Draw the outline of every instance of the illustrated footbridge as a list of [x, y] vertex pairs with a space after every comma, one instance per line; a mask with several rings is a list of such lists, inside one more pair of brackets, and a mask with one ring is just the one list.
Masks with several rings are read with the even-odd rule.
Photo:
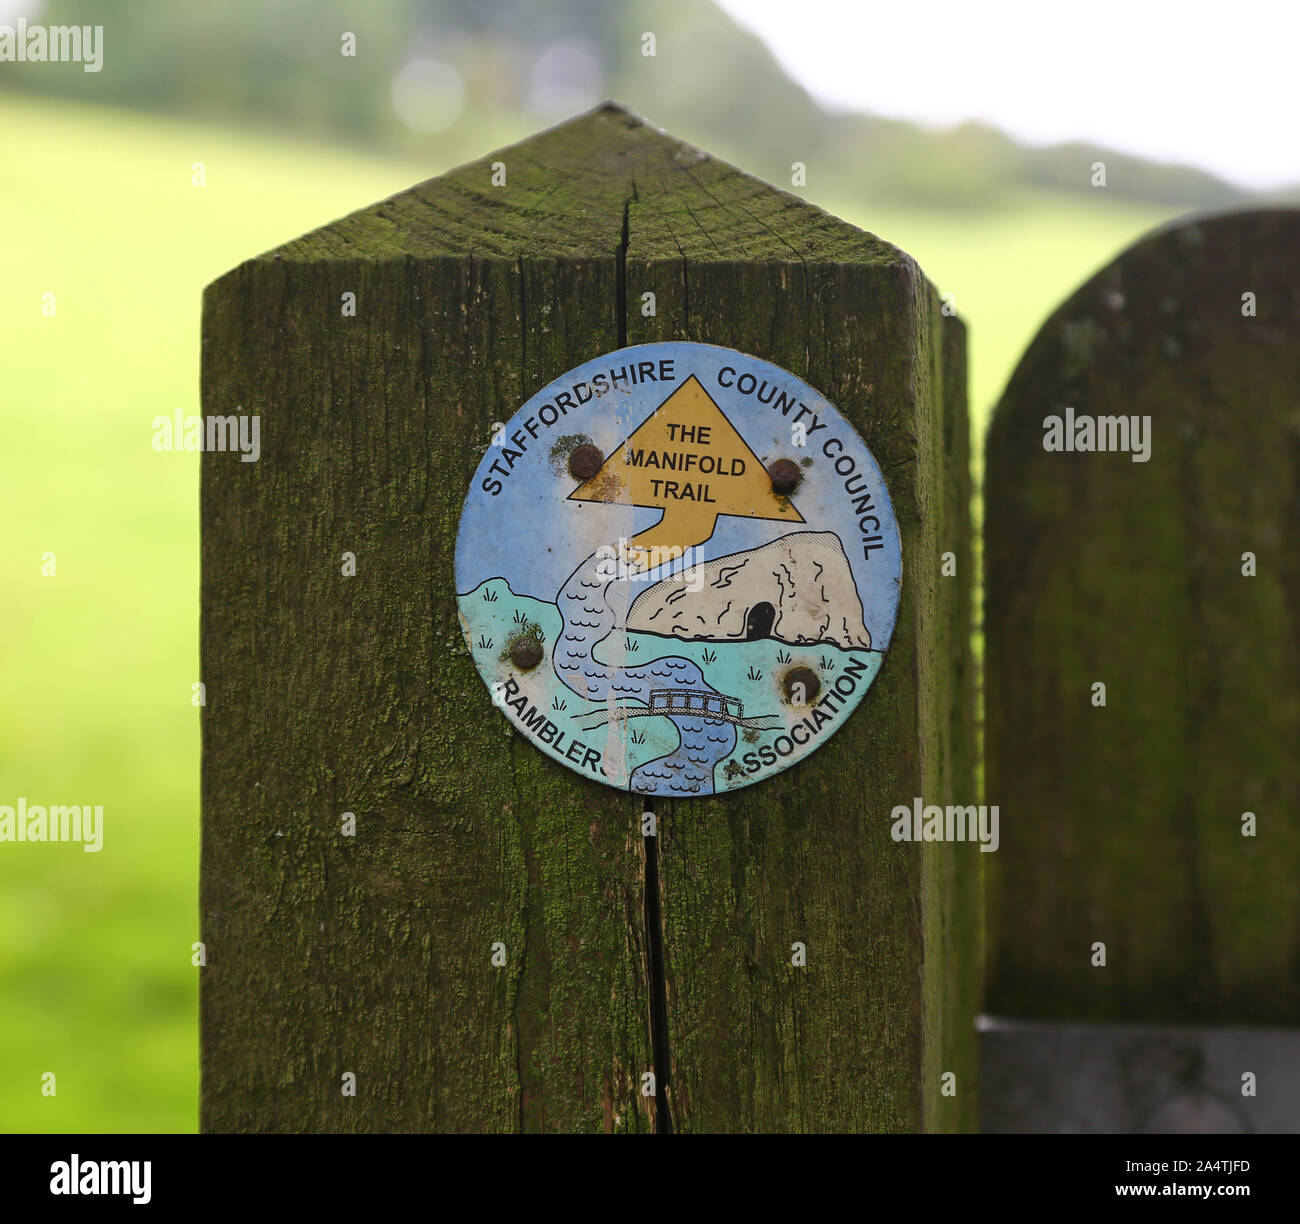
[[[749, 728], [766, 729], [781, 725], [780, 715], [744, 716], [743, 703], [738, 699], [714, 692], [687, 688], [662, 688], [651, 691], [648, 705], [618, 706], [616, 717], [629, 719], [641, 717], [676, 716], [692, 716]], [[607, 722], [608, 714], [592, 714], [574, 717], [589, 717], [593, 720], [583, 726], [586, 730]]]

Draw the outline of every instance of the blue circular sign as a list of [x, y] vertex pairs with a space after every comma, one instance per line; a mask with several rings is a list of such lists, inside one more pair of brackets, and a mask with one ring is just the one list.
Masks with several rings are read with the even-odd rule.
[[680, 797], [723, 793], [761, 780], [803, 759], [844, 724], [878, 672], [893, 630], [902, 580], [898, 527], [880, 470], [865, 443], [834, 406], [808, 385], [775, 365], [723, 347], [664, 341], [622, 349], [585, 363], [544, 387], [494, 432], [463, 508], [456, 548], [456, 587], [462, 631], [478, 670], [505, 716], [537, 748], [588, 778], [634, 793]]

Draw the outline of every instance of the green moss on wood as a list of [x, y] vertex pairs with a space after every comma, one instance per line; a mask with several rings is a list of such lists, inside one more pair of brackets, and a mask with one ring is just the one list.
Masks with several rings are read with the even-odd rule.
[[[1300, 562], [1293, 546], [1300, 475], [1300, 288], [1300, 212], [1274, 211], [1210, 218], [1162, 230], [1131, 248], [1084, 286], [1050, 318], [1020, 363], [997, 410], [988, 441], [986, 504], [987, 767], [989, 800], [1001, 804], [1003, 847], [993, 860], [990, 1006], [1013, 1015], [1117, 1020], [1294, 1023], [1300, 1019], [1300, 823], [1300, 776], [1293, 761], [1300, 738], [1300, 640], [1296, 633]], [[1151, 416], [1153, 449], [1146, 464], [1122, 454], [1045, 453], [1043, 419], [1070, 405], [1079, 413]], [[1245, 810], [1260, 817], [1256, 839], [1240, 835]], [[1106, 968], [1089, 964], [1094, 941], [1107, 944]], [[1258, 577], [1242, 577], [1244, 552], [1258, 555]], [[1107, 684], [1105, 709], [1090, 704], [1093, 683]], [[1258, 315], [1242, 316], [1242, 293], [1256, 293]]]
[[[615, 103], [607, 103], [586, 114], [413, 187], [267, 252], [259, 259], [274, 261], [393, 260], [463, 255], [506, 260], [534, 256], [573, 259], [608, 257], [624, 245], [624, 209], [637, 204], [644, 210], [634, 236], [640, 253], [648, 257], [678, 256], [700, 262], [735, 260], [801, 260], [888, 263], [898, 258], [897, 249], [802, 200], [674, 138]], [[494, 165], [505, 166], [505, 185], [493, 186]]]
[[[937, 578], [941, 550], [969, 557], [961, 335], [906, 255], [607, 106], [247, 263], [207, 290], [204, 313], [203, 411], [262, 414], [262, 461], [250, 466], [205, 454], [202, 483], [204, 738], [203, 795], [203, 1126], [210, 1130], [476, 1130], [647, 1131], [656, 1121], [639, 1079], [652, 1065], [639, 801], [581, 779], [508, 732], [461, 644], [451, 570], [461, 502], [493, 426], [553, 377], [620, 344], [674, 336], [731, 345], [775, 361], [819, 387], [859, 427], [883, 467], [904, 536], [904, 595], [892, 652], [855, 718], [808, 763], [730, 797], [666, 807], [660, 820], [673, 1118], [679, 1130], [947, 1129], [973, 1123], [973, 1008], [978, 985], [977, 854], [972, 847], [903, 847], [888, 840], [890, 807], [919, 793], [936, 802], [970, 798], [968, 608], [958, 587]], [[941, 1099], [937, 1075], [958, 1071], [959, 1098]], [[506, 160], [508, 187], [490, 188], [488, 162]], [[788, 965], [793, 940], [809, 944], [808, 969]], [[342, 811], [357, 813], [357, 837], [338, 835]], [[357, 317], [339, 316], [342, 292], [357, 293]], [[357, 554], [357, 577], [339, 574], [342, 551]], [[660, 295], [654, 319], [638, 311], [645, 291]], [[355, 1099], [339, 1091], [346, 1070], [359, 1077]], [[506, 968], [489, 963], [494, 942], [508, 947]]]
[[[664, 803], [659, 809], [674, 1122], [688, 1131], [973, 1129], [977, 1123], [973, 1017], [978, 1008], [980, 935], [979, 854], [973, 846], [903, 846], [889, 837], [891, 808], [922, 794], [928, 802], [974, 802], [972, 683], [969, 650], [969, 479], [963, 332], [956, 319], [945, 329], [936, 294], [906, 255], [883, 265], [724, 264], [638, 258], [638, 223], [648, 208], [633, 205], [627, 276], [629, 303], [646, 290], [656, 292], [657, 316], [629, 312], [629, 342], [685, 338], [755, 352], [806, 379], [839, 407], [862, 434], [883, 469], [903, 537], [903, 591], [894, 638], [881, 670], [854, 716], [808, 760], [753, 787], [707, 800]], [[950, 548], [962, 558], [961, 578], [940, 579], [939, 556]], [[942, 1072], [958, 1075], [958, 1097], [941, 1096]], [[808, 945], [807, 968], [789, 964], [794, 941]]]

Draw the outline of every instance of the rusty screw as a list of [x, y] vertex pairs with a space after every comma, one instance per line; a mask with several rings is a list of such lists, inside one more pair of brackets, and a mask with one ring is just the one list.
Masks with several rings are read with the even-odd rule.
[[786, 673], [783, 682], [784, 689], [788, 700], [793, 704], [811, 705], [820, 691], [820, 680], [814, 671], [806, 667], [794, 667]]
[[779, 496], [788, 496], [793, 492], [802, 480], [803, 473], [797, 464], [792, 460], [783, 458], [775, 461], [766, 468], [770, 480], [773, 492]]
[[570, 454], [567, 466], [572, 477], [578, 480], [585, 481], [596, 475], [603, 464], [604, 458], [602, 451], [592, 443], [585, 443], [575, 448]]
[[512, 661], [517, 668], [523, 671], [527, 671], [534, 668], [540, 663], [543, 656], [543, 649], [537, 639], [531, 636], [519, 636], [511, 646], [509, 652]]

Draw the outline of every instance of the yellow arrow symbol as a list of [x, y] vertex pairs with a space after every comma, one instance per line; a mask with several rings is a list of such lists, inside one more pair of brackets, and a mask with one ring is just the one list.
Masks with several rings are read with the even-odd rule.
[[802, 523], [803, 518], [788, 498], [776, 496], [761, 461], [752, 451], [693, 374], [606, 459], [598, 472], [572, 492], [569, 499], [663, 509], [660, 520], [628, 542], [628, 563], [640, 570], [682, 557], [687, 549], [711, 538], [720, 514]]

